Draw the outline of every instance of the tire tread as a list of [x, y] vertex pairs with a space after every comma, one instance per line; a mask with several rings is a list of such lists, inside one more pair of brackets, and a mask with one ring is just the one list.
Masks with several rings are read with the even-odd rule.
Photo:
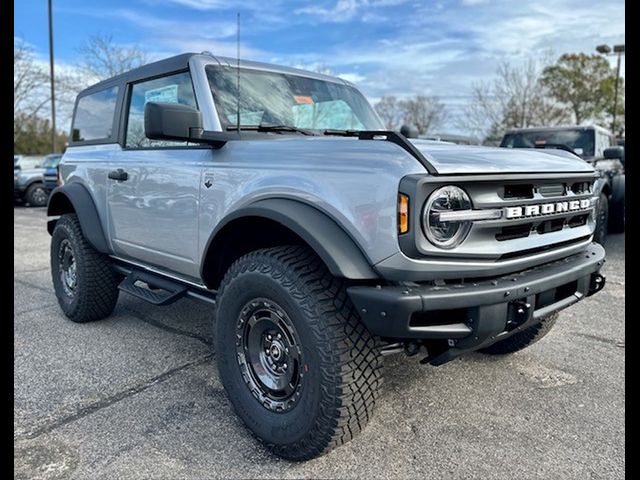
[[346, 281], [331, 274], [321, 260], [309, 248], [302, 246], [281, 246], [258, 250], [245, 255], [232, 264], [222, 282], [218, 295], [222, 299], [226, 287], [238, 277], [246, 273], [257, 272], [271, 276], [293, 297], [304, 313], [308, 328], [330, 348], [320, 349], [322, 388], [320, 412], [312, 430], [301, 442], [284, 445], [278, 445], [258, 439], [277, 455], [294, 460], [308, 459], [321, 455], [350, 440], [362, 430], [372, 415], [382, 381], [381, 372], [382, 358], [379, 353], [377, 339], [370, 334], [359, 318], [346, 292]]

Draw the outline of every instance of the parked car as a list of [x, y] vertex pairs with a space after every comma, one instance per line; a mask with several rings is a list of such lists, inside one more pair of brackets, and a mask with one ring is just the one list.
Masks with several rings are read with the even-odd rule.
[[460, 145], [479, 145], [482, 143], [476, 137], [454, 134], [426, 134], [424, 135], [419, 135], [418, 138], [429, 140], [440, 141], [448, 142]]
[[38, 207], [46, 205], [49, 194], [44, 185], [44, 174], [45, 170], [42, 166], [45, 158], [41, 156], [20, 156], [16, 161], [16, 156], [14, 156], [14, 201], [21, 203], [27, 203], [32, 206]]
[[[204, 53], [179, 55], [129, 71], [83, 90], [76, 99], [70, 144], [60, 165], [62, 185], [53, 191], [47, 212], [53, 289], [63, 313], [77, 323], [100, 320], [112, 314], [121, 291], [156, 305], [166, 305], [186, 296], [209, 303], [219, 376], [233, 406], [248, 428], [275, 454], [294, 461], [316, 457], [350, 440], [366, 426], [380, 397], [383, 356], [394, 353], [423, 354], [422, 363], [439, 366], [474, 350], [493, 355], [514, 354], [545, 336], [556, 320], [557, 312], [600, 291], [606, 282], [600, 271], [606, 255], [602, 246], [592, 242], [595, 225], [591, 191], [596, 174], [592, 166], [574, 155], [554, 156], [538, 151], [518, 151], [413, 139], [386, 129], [362, 93], [353, 84], [339, 78], [286, 67], [236, 60]], [[424, 408], [418, 398], [410, 408]]]
[[62, 157], [62, 154], [49, 154], [45, 159], [41, 167], [45, 169], [43, 175], [43, 179], [45, 187], [49, 193], [57, 186], [58, 182], [58, 168], [60, 161]]
[[624, 146], [619, 146], [618, 141], [614, 135], [604, 128], [596, 125], [589, 126], [540, 127], [512, 129], [507, 130], [499, 146], [507, 148], [528, 148], [561, 149], [577, 155], [594, 166], [600, 176], [593, 186], [593, 194], [598, 203], [596, 214], [597, 220], [595, 240], [602, 244], [605, 240], [608, 232], [619, 233], [624, 231], [625, 221], [625, 187]]

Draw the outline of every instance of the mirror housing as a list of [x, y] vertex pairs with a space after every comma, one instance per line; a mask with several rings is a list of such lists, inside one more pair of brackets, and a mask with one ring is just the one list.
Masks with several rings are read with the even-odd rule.
[[419, 134], [418, 130], [414, 127], [409, 125], [403, 124], [400, 129], [400, 133], [407, 138], [417, 138]]
[[624, 158], [625, 156], [624, 147], [620, 146], [612, 146], [605, 149], [603, 153], [606, 159], [619, 159], [624, 165]]
[[202, 133], [202, 115], [198, 110], [192, 107], [175, 103], [162, 103], [150, 102], [145, 105], [144, 112], [144, 120], [145, 134], [149, 139], [158, 140], [168, 140], [189, 141], [194, 138], [198, 131]]
[[232, 133], [212, 131], [205, 131], [203, 127], [202, 115], [200, 111], [193, 107], [175, 103], [166, 103], [150, 102], [145, 105], [144, 112], [144, 125], [146, 138], [156, 140], [164, 140], [183, 141], [208, 144], [215, 148], [221, 148], [228, 141], [242, 139], [237, 132]]

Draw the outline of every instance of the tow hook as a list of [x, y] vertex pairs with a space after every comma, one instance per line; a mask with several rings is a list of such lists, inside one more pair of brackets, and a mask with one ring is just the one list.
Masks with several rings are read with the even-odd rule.
[[529, 319], [530, 315], [531, 308], [531, 304], [523, 300], [518, 300], [510, 303], [509, 314], [507, 322], [505, 326], [506, 331], [510, 331], [516, 328], [524, 323]]
[[593, 274], [592, 275], [590, 281], [589, 290], [587, 294], [587, 297], [592, 295], [600, 291], [605, 285], [606, 281], [606, 277], [598, 272]]

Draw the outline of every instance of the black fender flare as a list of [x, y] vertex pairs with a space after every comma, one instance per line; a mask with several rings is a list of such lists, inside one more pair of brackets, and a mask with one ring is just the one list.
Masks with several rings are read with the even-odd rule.
[[[47, 214], [50, 217], [54, 217], [69, 213], [76, 213], [80, 222], [82, 233], [90, 244], [99, 252], [108, 254], [112, 253], [102, 227], [96, 206], [87, 188], [80, 183], [76, 182], [72, 182], [55, 188], [51, 193], [48, 201]], [[49, 234], [53, 234], [53, 230], [57, 221], [57, 217], [53, 219], [48, 219], [47, 228]]]
[[379, 275], [374, 271], [370, 263], [358, 245], [346, 232], [343, 228], [325, 213], [314, 207], [296, 200], [280, 198], [271, 198], [257, 201], [234, 211], [226, 216], [216, 227], [210, 236], [203, 254], [200, 275], [205, 279], [206, 259], [211, 246], [215, 244], [218, 234], [232, 221], [245, 217], [260, 217], [277, 222], [294, 233], [307, 243], [325, 263], [332, 274], [336, 276], [357, 280], [378, 279]]

